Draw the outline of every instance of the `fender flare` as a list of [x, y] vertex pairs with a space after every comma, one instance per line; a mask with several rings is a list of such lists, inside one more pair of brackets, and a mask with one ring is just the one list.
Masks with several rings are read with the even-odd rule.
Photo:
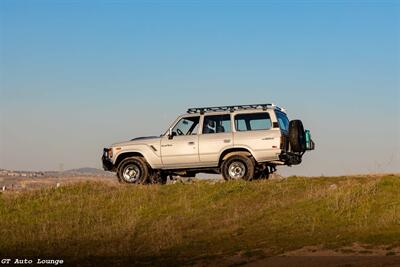
[[119, 152], [116, 156], [114, 163], [115, 168], [117, 168], [119, 164], [124, 158], [128, 157], [132, 157], [136, 156], [144, 158], [144, 159], [148, 165], [152, 168], [154, 167], [154, 166], [151, 161], [150, 162], [147, 156], [145, 156], [145, 153], [140, 149], [130, 149], [126, 150], [123, 150]]
[[229, 148], [223, 151], [222, 152], [219, 157], [219, 162], [218, 166], [220, 166], [223, 161], [229, 157], [233, 155], [239, 155], [248, 157], [250, 156], [254, 158], [255, 159], [252, 152], [249, 148], [243, 147], [235, 147], [233, 148]]

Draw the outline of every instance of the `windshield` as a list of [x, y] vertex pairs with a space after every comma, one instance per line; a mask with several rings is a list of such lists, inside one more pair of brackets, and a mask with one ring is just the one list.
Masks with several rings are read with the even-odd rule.
[[199, 121], [199, 117], [188, 117], [186, 118], [182, 118], [175, 126], [172, 130], [172, 133], [178, 135], [186, 135], [197, 134], [197, 132]]
[[[173, 135], [195, 135], [198, 133], [198, 129], [200, 118], [200, 116], [193, 116], [191, 117], [185, 117], [180, 119], [174, 126], [171, 131]], [[166, 133], [161, 136], [163, 136], [168, 134], [169, 130], [168, 129]]]

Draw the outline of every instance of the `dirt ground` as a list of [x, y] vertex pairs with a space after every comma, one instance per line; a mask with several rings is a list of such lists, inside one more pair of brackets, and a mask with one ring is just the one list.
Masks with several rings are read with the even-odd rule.
[[4, 190], [7, 191], [20, 191], [38, 189], [45, 188], [58, 187], [73, 183], [80, 182], [89, 181], [93, 182], [98, 181], [107, 182], [113, 184], [118, 184], [117, 178], [112, 176], [91, 176], [84, 175], [80, 176], [74, 176], [52, 177], [29, 178], [23, 177], [0, 177], [0, 191]]
[[328, 249], [321, 246], [308, 246], [297, 250], [286, 252], [277, 256], [268, 256], [269, 251], [263, 251], [253, 252], [259, 256], [246, 257], [245, 253], [215, 260], [211, 262], [199, 262], [193, 265], [197, 267], [204, 266], [237, 266], [256, 267], [260, 266], [277, 267], [295, 266], [298, 267], [319, 267], [323, 266], [332, 267], [368, 267], [383, 266], [400, 267], [400, 247], [382, 246], [373, 247], [369, 245], [355, 243], [351, 246], [347, 246], [336, 249]]
[[[19, 177], [21, 176], [13, 177], [0, 177], [0, 191], [16, 191], [56, 187], [62, 186], [68, 184], [79, 182], [89, 181], [93, 182], [97, 181], [106, 182], [112, 184], [119, 184], [116, 175], [111, 173], [107, 173], [107, 176], [95, 175], [97, 176], [89, 175], [72, 175], [37, 177]], [[168, 180], [168, 183], [184, 182], [185, 183], [190, 182], [195, 179], [196, 180], [207, 180], [213, 183], [222, 182], [224, 181], [221, 176], [215, 175], [205, 175], [205, 177], [187, 178], [180, 177], [176, 177], [175, 180], [171, 181]], [[270, 177], [271, 180], [280, 180], [285, 178], [278, 174], [272, 174]]]

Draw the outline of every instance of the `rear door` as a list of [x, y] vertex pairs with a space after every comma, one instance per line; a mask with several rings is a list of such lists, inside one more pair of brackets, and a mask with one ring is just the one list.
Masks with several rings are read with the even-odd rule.
[[259, 162], [272, 160], [276, 160], [280, 152], [280, 128], [274, 128], [270, 114], [267, 110], [262, 112], [250, 113], [239, 113], [234, 116], [234, 123], [235, 127], [234, 142], [234, 147], [242, 147], [250, 149], [253, 153], [253, 155]]
[[286, 114], [280, 111], [276, 110], [275, 112], [279, 127], [281, 131], [282, 136], [281, 143], [281, 149], [284, 151], [288, 151], [289, 147], [289, 120]]
[[217, 166], [218, 164], [220, 154], [226, 149], [233, 147], [233, 136], [232, 129], [231, 116], [228, 112], [228, 114], [210, 115], [205, 115], [203, 122], [202, 132], [199, 136], [199, 152], [200, 162], [206, 165], [213, 166]]

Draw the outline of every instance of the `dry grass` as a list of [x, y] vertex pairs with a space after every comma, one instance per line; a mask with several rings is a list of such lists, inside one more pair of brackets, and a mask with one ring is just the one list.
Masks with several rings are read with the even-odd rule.
[[239, 252], [250, 253], [262, 250], [274, 255], [306, 246], [322, 245], [328, 249], [347, 245], [357, 242], [374, 245], [400, 246], [400, 176], [391, 175], [379, 177], [330, 177], [308, 179], [301, 177], [293, 177], [280, 181], [232, 182], [211, 184], [206, 182], [197, 182], [190, 184], [176, 184], [161, 186], [128, 186], [89, 182], [50, 189], [17, 193], [0, 194], [0, 251], [8, 255], [23, 255], [68, 257], [72, 262], [95, 256], [118, 257], [117, 264], [125, 258], [137, 263], [168, 264], [187, 263], [210, 259], [224, 255], [232, 255]]

